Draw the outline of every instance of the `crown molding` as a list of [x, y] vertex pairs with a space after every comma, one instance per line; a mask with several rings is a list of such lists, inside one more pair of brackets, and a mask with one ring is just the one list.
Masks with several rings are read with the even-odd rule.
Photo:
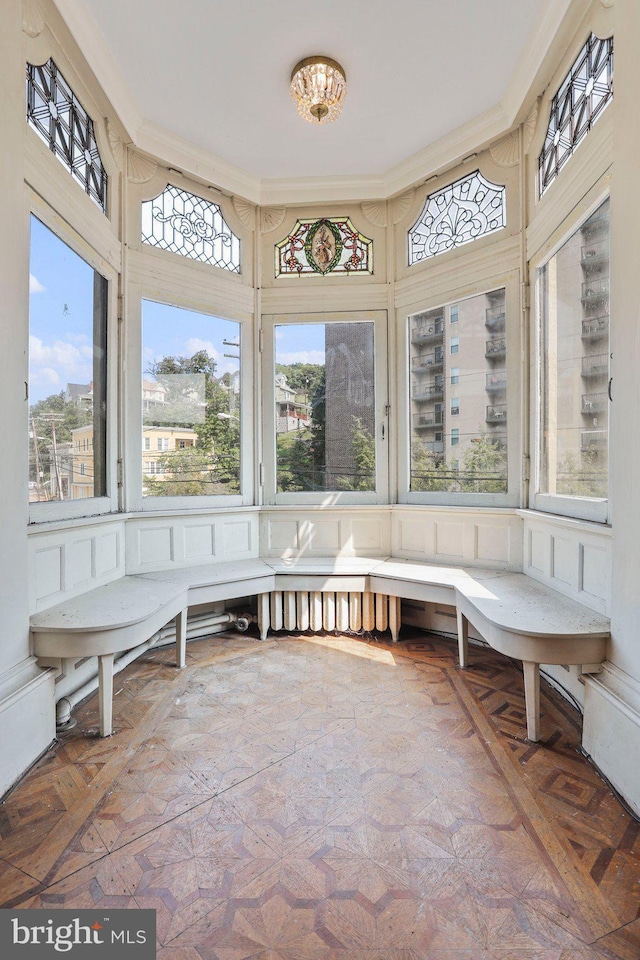
[[138, 130], [142, 123], [143, 117], [124, 79], [107, 43], [84, 4], [79, 0], [55, 0], [55, 5], [106, 96], [112, 105], [130, 140], [136, 142]]
[[[502, 104], [510, 126], [514, 123], [539, 73], [544, 67], [546, 61], [556, 52], [553, 48], [561, 39], [569, 39], [565, 36], [569, 31], [573, 33], [584, 16], [588, 2], [572, 0], [545, 0], [536, 20], [526, 46], [507, 85]], [[552, 62], [556, 64], [557, 56]]]
[[224, 192], [240, 196], [253, 203], [258, 204], [262, 203], [260, 179], [244, 170], [158, 125], [144, 119], [139, 128], [136, 146], [145, 152], [154, 156], [164, 164], [184, 174], [188, 174], [220, 188]]
[[545, 0], [529, 38], [527, 46], [507, 84], [502, 101], [381, 174], [355, 176], [283, 178], [262, 179], [158, 125], [143, 118], [108, 46], [82, 0], [54, 0], [69, 30], [80, 47], [134, 146], [169, 166], [255, 204], [273, 206], [346, 201], [365, 202], [389, 199], [434, 176], [508, 134], [524, 109], [530, 105], [532, 87], [555, 53], [558, 44], [564, 42], [577, 27], [589, 5], [589, 0]]

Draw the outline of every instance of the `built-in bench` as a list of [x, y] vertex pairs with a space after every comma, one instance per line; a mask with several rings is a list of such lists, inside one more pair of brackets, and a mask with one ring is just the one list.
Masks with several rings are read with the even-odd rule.
[[36, 656], [43, 658], [99, 657], [100, 733], [108, 737], [112, 728], [113, 669], [114, 653], [132, 650], [146, 642], [173, 618], [176, 622], [176, 666], [185, 664], [187, 610], [190, 606], [257, 595], [260, 638], [266, 639], [269, 629], [389, 629], [395, 642], [401, 626], [401, 599], [411, 599], [446, 604], [457, 608], [460, 665], [467, 667], [469, 623], [493, 649], [523, 661], [528, 738], [539, 740], [539, 664], [581, 664], [584, 672], [592, 671], [604, 660], [610, 621], [593, 611], [522, 574], [475, 568], [460, 568], [396, 559], [336, 558], [257, 560], [211, 564], [125, 577], [33, 616], [31, 622]]

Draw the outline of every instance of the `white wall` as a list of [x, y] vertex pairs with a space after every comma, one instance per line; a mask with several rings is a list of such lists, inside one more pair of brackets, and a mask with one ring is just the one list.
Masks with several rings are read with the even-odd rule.
[[0, 352], [3, 370], [0, 379], [2, 447], [3, 455], [0, 461], [1, 521], [0, 550], [0, 707], [0, 794], [11, 785], [27, 765], [45, 749], [55, 735], [52, 709], [53, 697], [53, 675], [40, 670], [30, 656], [28, 612], [28, 568], [26, 530], [28, 519], [26, 494], [28, 403], [26, 394], [27, 368], [27, 325], [29, 280], [28, 213], [25, 197], [22, 144], [24, 139], [24, 60], [21, 3], [17, 0], [6, 0], [2, 7], [2, 28], [0, 32], [0, 128], [3, 132], [0, 153], [0, 201], [5, 227], [0, 235]]

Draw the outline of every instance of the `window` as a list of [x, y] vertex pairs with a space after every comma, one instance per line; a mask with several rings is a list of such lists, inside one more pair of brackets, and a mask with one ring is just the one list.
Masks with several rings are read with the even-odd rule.
[[314, 220], [297, 220], [291, 233], [275, 245], [275, 276], [334, 275], [358, 273], [373, 273], [373, 244], [371, 240], [359, 232], [347, 216]]
[[457, 305], [452, 305], [450, 308], [450, 322], [453, 323], [458, 322], [459, 316], [459, 311]]
[[[29, 349], [29, 498], [31, 502], [64, 501], [106, 496], [106, 387], [107, 281], [36, 218], [31, 217]], [[76, 484], [75, 476], [90, 477], [90, 483]]]
[[218, 205], [169, 184], [162, 193], [153, 200], [142, 202], [142, 242], [234, 273], [240, 273], [240, 241], [227, 224]]
[[143, 416], [142, 451], [143, 493], [145, 497], [190, 497], [212, 495], [236, 495], [240, 493], [240, 432], [241, 410], [240, 374], [240, 327], [238, 323], [145, 299], [142, 304], [143, 332], [142, 410]]
[[327, 491], [374, 491], [376, 486], [374, 338], [374, 323], [350, 321], [342, 323], [336, 322], [279, 325], [275, 327], [275, 414], [277, 491], [281, 493]]
[[572, 155], [613, 97], [613, 37], [602, 40], [591, 34], [553, 99], [545, 141], [539, 157], [539, 190], [541, 196], [558, 175], [563, 166]]
[[44, 141], [52, 152], [91, 198], [106, 213], [107, 197], [107, 178], [96, 142], [93, 123], [53, 60], [38, 67], [27, 63], [27, 119], [29, 124]]
[[[609, 203], [607, 199], [576, 231], [538, 272], [538, 305], [540, 316], [540, 353], [542, 360], [539, 492], [557, 498], [553, 508], [573, 515], [605, 519], [606, 507], [596, 508], [606, 500], [608, 489], [609, 268]], [[560, 498], [581, 498], [573, 501], [561, 503]]]
[[[445, 328], [435, 322], [446, 313], [446, 308], [440, 307], [409, 316], [410, 392], [411, 429], [410, 438], [410, 491], [420, 493], [507, 494], [506, 373], [506, 290], [501, 288], [457, 303], [459, 330], [465, 341], [465, 365], [447, 368], [445, 355], [437, 366], [431, 359], [445, 339]], [[493, 352], [487, 349], [487, 337], [502, 340], [502, 350]], [[457, 426], [453, 429], [444, 421], [444, 411], [456, 418]], [[450, 340], [452, 354], [458, 353], [459, 337]], [[455, 459], [450, 453], [456, 447]]]
[[506, 224], [505, 187], [486, 180], [478, 170], [427, 196], [424, 207], [418, 219], [408, 233], [409, 266], [448, 251], [503, 228]]

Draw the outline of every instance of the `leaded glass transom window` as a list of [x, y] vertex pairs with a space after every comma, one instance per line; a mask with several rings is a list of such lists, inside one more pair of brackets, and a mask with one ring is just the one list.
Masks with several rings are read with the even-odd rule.
[[505, 187], [486, 180], [478, 170], [427, 196], [421, 215], [409, 232], [409, 266], [455, 248], [503, 228], [506, 223], [506, 212]]
[[225, 220], [219, 205], [169, 184], [159, 196], [152, 200], [142, 202], [142, 242], [231, 272], [240, 273], [240, 240], [233, 232]]
[[599, 117], [613, 97], [613, 37], [601, 40], [592, 33], [552, 100], [550, 117], [544, 144], [539, 157], [539, 187], [541, 196], [558, 175], [561, 169]]
[[52, 59], [40, 66], [27, 63], [26, 85], [27, 89], [27, 120], [59, 160], [95, 202], [106, 212], [108, 180], [96, 142], [93, 122]]
[[360, 233], [347, 216], [314, 220], [297, 220], [292, 233], [275, 245], [275, 276], [312, 274], [321, 275], [334, 274], [373, 273], [372, 240]]

